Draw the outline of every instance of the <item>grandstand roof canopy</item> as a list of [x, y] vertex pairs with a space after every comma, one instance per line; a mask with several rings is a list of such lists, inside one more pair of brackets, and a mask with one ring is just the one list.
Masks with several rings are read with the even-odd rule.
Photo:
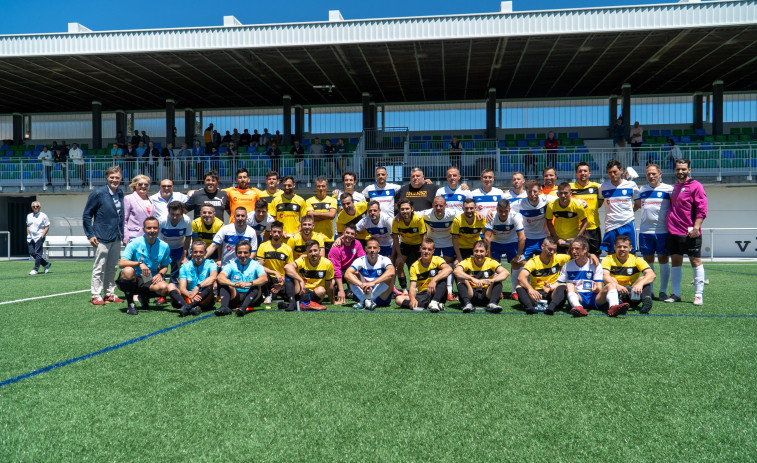
[[[713, 80], [724, 80], [726, 91], [754, 91], [757, 78], [757, 1], [726, 1], [584, 9], [340, 21], [248, 26], [240, 25], [198, 28], [93, 32], [0, 36], [0, 113], [89, 111], [93, 100], [102, 101], [104, 109], [155, 109], [164, 107], [167, 97], [176, 100], [177, 107], [207, 108], [281, 105], [282, 94], [290, 94], [294, 104], [310, 105], [360, 103], [362, 92], [370, 92], [375, 102], [407, 102], [485, 99], [488, 88], [495, 88], [500, 99], [608, 96], [619, 93], [622, 83], [631, 83], [633, 94], [678, 94], [710, 91]], [[333, 96], [315, 86], [334, 85]]]

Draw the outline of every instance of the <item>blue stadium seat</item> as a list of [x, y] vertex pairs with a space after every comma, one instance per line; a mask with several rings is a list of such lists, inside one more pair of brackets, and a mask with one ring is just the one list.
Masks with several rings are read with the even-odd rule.
[[581, 161], [581, 159], [580, 155], [576, 154], [570, 154], [569, 157], [569, 161], [572, 163], [576, 163]]
[[736, 156], [735, 155], [734, 151], [730, 150], [726, 150], [724, 151], [723, 152], [723, 158], [728, 159], [735, 159]]
[[572, 170], [572, 166], [571, 163], [565, 162], [558, 162], [558, 166], [557, 166], [559, 171], [570, 171]]
[[418, 135], [414, 135], [410, 137], [412, 142], [418, 141], [421, 141], [422, 139], [422, 137]]
[[661, 136], [660, 131], [661, 130], [653, 129], [655, 130], [650, 130], [649, 134], [653, 137], [657, 137]]
[[587, 153], [589, 152], [587, 147], [585, 146], [578, 146], [576, 150], [577, 153]]
[[470, 141], [468, 141], [463, 143], [463, 148], [469, 150], [473, 150], [474, 148], [474, 143]]
[[579, 137], [577, 132], [570, 132], [568, 135], [569, 139], [578, 139]]
[[525, 140], [518, 140], [517, 142], [517, 146], [520, 147], [528, 147], [528, 142]]
[[706, 131], [703, 129], [696, 129], [695, 131], [696, 135], [704, 136], [706, 135]]
[[690, 143], [691, 141], [691, 137], [689, 136], [681, 136], [680, 138], [680, 142], [683, 143]]
[[527, 141], [528, 140], [535, 140], [536, 138], [536, 134], [532, 133], [528, 133], [525, 136]]
[[483, 135], [474, 135], [473, 138], [475, 140], [482, 140], [484, 139]]
[[422, 135], [422, 140], [425, 141], [431, 141], [432, 139], [433, 138], [429, 135], [424, 135], [423, 137]]
[[443, 141], [451, 141], [452, 137], [451, 135], [443, 135], [442, 138]]
[[359, 138], [350, 138], [349, 140], [349, 144], [358, 144], [359, 142]]
[[672, 130], [666, 129], [660, 131], [661, 136], [664, 136], [669, 138], [672, 137]]
[[4, 143], [1, 147], [0, 145], [0, 151], [4, 151], [9, 150], [10, 146], [5, 144]]
[[502, 140], [498, 142], [498, 147], [501, 148], [507, 148], [506, 141]]

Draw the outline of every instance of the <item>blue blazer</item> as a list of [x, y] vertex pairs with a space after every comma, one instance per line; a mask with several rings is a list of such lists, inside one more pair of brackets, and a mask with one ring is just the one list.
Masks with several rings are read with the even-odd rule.
[[95, 236], [102, 242], [122, 241], [124, 234], [124, 194], [120, 187], [117, 191], [118, 197], [122, 205], [120, 213], [117, 211], [110, 193], [108, 186], [104, 185], [93, 191], [89, 196], [85, 206], [82, 218], [84, 230], [87, 237], [89, 239]]

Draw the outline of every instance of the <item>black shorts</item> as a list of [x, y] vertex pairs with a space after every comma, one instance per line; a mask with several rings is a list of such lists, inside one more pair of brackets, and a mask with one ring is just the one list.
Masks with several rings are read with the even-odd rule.
[[[151, 278], [146, 280], [145, 280], [142, 275], [135, 275], [135, 280], [136, 285], [134, 288], [134, 294], [139, 294], [148, 291], [151, 285]], [[122, 279], [120, 273], [115, 282], [117, 286], [124, 293], [128, 292], [122, 287], [125, 286], [129, 289], [131, 281]], [[155, 293], [151, 291], [149, 293], [149, 297], [157, 297], [159, 296]]]
[[691, 238], [686, 235], [679, 235], [668, 233], [666, 246], [668, 255], [687, 255], [691, 257], [697, 258], [701, 257], [701, 253], [702, 239], [701, 235], [696, 238]]
[[414, 244], [400, 243], [400, 254], [406, 258], [406, 263], [408, 268], [416, 261], [420, 258], [420, 244]]
[[598, 256], [601, 254], [600, 246], [602, 241], [602, 237], [600, 228], [589, 230], [585, 230], [584, 235], [583, 235], [587, 240], [589, 244], [589, 252]]
[[462, 259], [465, 259], [472, 256], [473, 254], [473, 248], [459, 248]]
[[[432, 295], [429, 295], [427, 291], [424, 291], [416, 294], [416, 300], [418, 304], [417, 307], [423, 308], [423, 309], [427, 308], [432, 299]], [[410, 303], [409, 299], [404, 301], [401, 305], [401, 307], [406, 309], [410, 309]]]
[[[245, 292], [241, 292], [237, 290], [235, 297], [230, 300], [229, 307], [233, 309], [240, 307], [240, 306], [249, 293], [249, 291]], [[262, 299], [262, 294], [259, 290], [257, 297], [250, 303], [249, 308], [259, 304]], [[252, 290], [253, 286], [249, 289]]]
[[471, 302], [474, 306], [483, 306], [488, 305], [490, 301], [486, 294], [488, 288], [483, 288], [479, 289], [474, 289], [470, 298]]

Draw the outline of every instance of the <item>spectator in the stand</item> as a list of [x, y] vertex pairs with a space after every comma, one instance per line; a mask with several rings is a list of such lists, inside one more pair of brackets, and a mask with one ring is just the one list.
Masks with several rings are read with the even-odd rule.
[[619, 154], [620, 155], [626, 152], [626, 141], [625, 137], [621, 136], [614, 140], [615, 146], [615, 155], [616, 153], [615, 159], [617, 159]]
[[220, 146], [228, 146], [228, 145], [232, 140], [231, 133], [228, 131], [226, 131], [225, 135], [222, 137], [221, 141]]
[[301, 181], [304, 176], [304, 147], [301, 145], [299, 140], [294, 140], [293, 145], [289, 153], [294, 156], [295, 164], [296, 180]]
[[457, 137], [453, 136], [449, 144], [449, 153], [450, 165], [457, 168], [459, 171], [461, 168], [461, 155], [463, 151], [461, 143], [458, 141]]
[[120, 147], [125, 147], [127, 142], [126, 143], [126, 138], [121, 131], [119, 131], [116, 136], [115, 141]]
[[216, 171], [220, 171], [220, 154], [216, 146], [212, 145], [209, 153], [207, 153], [209, 160], [210, 169]]
[[270, 146], [270, 145], [272, 141], [272, 137], [267, 128], [264, 128], [264, 133], [260, 136], [260, 140], [259, 144], [263, 146]]
[[164, 148], [162, 148], [160, 156], [165, 170], [162, 176], [165, 177], [172, 178], [175, 176], [173, 162], [172, 162], [174, 154], [173, 149], [173, 143], [168, 142]]
[[146, 218], [153, 216], [155, 210], [154, 205], [148, 194], [150, 187], [150, 178], [145, 175], [138, 175], [134, 177], [129, 185], [132, 193], [124, 198], [124, 229], [123, 244], [126, 245], [131, 239], [141, 235], [143, 231], [143, 223]]
[[[46, 186], [52, 186], [51, 178], [51, 174], [53, 165], [53, 153], [45, 145], [42, 150], [39, 154], [37, 158], [42, 164], [44, 168], [46, 180]], [[115, 144], [114, 147], [118, 147]]]
[[251, 134], [249, 133], [248, 129], [244, 129], [242, 134], [241, 134], [239, 138], [239, 142], [241, 146], [250, 146], [252, 138]]
[[275, 142], [267, 149], [266, 154], [270, 159], [271, 163], [271, 169], [278, 172], [280, 169], [280, 163], [281, 151], [278, 147]]
[[633, 165], [638, 165], [638, 154], [643, 141], [643, 129], [640, 125], [638, 121], [636, 121], [630, 132], [630, 143], [632, 147], [633, 155]]
[[145, 133], [147, 132], [143, 130], [141, 133], [141, 137], [140, 138], [143, 143], [148, 144], [150, 143], [150, 137]]
[[337, 160], [335, 154], [335, 148], [330, 139], [326, 139], [325, 144], [323, 148], [324, 157], [325, 161], [325, 169], [324, 174], [331, 178], [338, 178], [338, 169]]
[[348, 149], [345, 143], [343, 138], [339, 138], [334, 148], [335, 156], [337, 160], [340, 174], [341, 175], [346, 171], [347, 167]]
[[203, 135], [205, 144], [205, 148], [209, 151], [213, 141], [213, 125], [211, 122], [208, 127], [205, 130]]
[[[261, 136], [258, 132], [256, 128], [253, 133], [250, 137], [250, 146], [255, 147], [257, 147], [261, 145]], [[247, 129], [245, 129], [245, 132], [247, 132]]]
[[124, 162], [124, 166], [125, 170], [124, 175], [128, 176], [132, 176], [136, 175], [136, 161], [139, 156], [135, 146], [130, 142], [128, 142], [123, 154]]
[[181, 178], [185, 183], [189, 183], [190, 171], [190, 158], [192, 155], [192, 151], [188, 147], [186, 143], [182, 143], [179, 151], [177, 154], [178, 158], [177, 161], [179, 164], [179, 169]]
[[197, 177], [197, 184], [202, 183], [202, 179], [200, 179], [199, 175], [204, 169], [204, 163], [202, 159], [199, 159], [205, 155], [205, 151], [201, 145], [199, 140], [195, 140], [193, 148], [191, 154], [194, 159], [195, 165], [195, 173]]
[[110, 153], [112, 158], [121, 158], [123, 155], [123, 151], [116, 142], [112, 146]]
[[57, 141], [53, 141], [51, 144], [50, 149], [50, 151], [54, 154], [59, 145], [58, 145]]
[[612, 128], [612, 135], [614, 148], [622, 137], [623, 140], [623, 147], [625, 147], [625, 129], [626, 127], [624, 123], [623, 116], [617, 118], [616, 123]]
[[[312, 143], [309, 148], [309, 152], [311, 156], [315, 156], [317, 158], [321, 158], [324, 154], [324, 146], [320, 142], [320, 138], [316, 137]], [[322, 169], [323, 163], [322, 159], [312, 160], [314, 166], [318, 166], [316, 173], [319, 175], [322, 174]], [[316, 170], [311, 168], [311, 178], [313, 174], [313, 170]]]
[[136, 146], [140, 143], [141, 139], [140, 135], [138, 130], [136, 130], [135, 129], [134, 134], [131, 138], [131, 143], [135, 146]]
[[544, 142], [544, 146], [546, 155], [545, 162], [546, 160], [546, 167], [550, 166], [555, 167], [557, 160], [557, 150], [559, 143], [553, 131], [549, 131], [547, 137]]
[[46, 275], [49, 271], [51, 264], [44, 259], [42, 252], [44, 242], [50, 226], [50, 222], [48, 217], [45, 213], [41, 212], [41, 205], [37, 200], [31, 204], [32, 212], [27, 215], [26, 222], [26, 238], [30, 257], [35, 260], [33, 268], [28, 275], [34, 275], [38, 274], [39, 267], [42, 266]]
[[276, 131], [272, 139], [272, 142], [274, 142], [278, 145], [281, 145], [282, 143], [283, 138], [279, 130], [276, 130]]
[[217, 130], [213, 130], [212, 135], [212, 142], [214, 147], [218, 148], [220, 147], [222, 142], [222, 138], [220, 134]]
[[[115, 269], [120, 257], [121, 243], [124, 232], [124, 194], [119, 188], [122, 178], [121, 169], [117, 166], [111, 166], [105, 172], [106, 185], [100, 187], [93, 191], [89, 196], [82, 215], [83, 226], [87, 238], [95, 250], [91, 283], [91, 303], [98, 306], [105, 305], [106, 302], [124, 302], [115, 295]], [[102, 298], [103, 285], [105, 285], [105, 299]]]
[[61, 145], [60, 145], [62, 149], [63, 154], [67, 157], [69, 156], [69, 147], [66, 141], [64, 140], [62, 140]]
[[[140, 141], [141, 142], [137, 142], [137, 144], [132, 143], [133, 146], [137, 146], [136, 147], [135, 149], [137, 154], [137, 158], [142, 158], [144, 157], [146, 152], [147, 152], [147, 148], [145, 144], [144, 143]], [[140, 160], [139, 162], [144, 162], [144, 160]]]
[[236, 146], [240, 146], [241, 142], [241, 135], [238, 131], [238, 129], [234, 128], [232, 133], [231, 136], [231, 140]]
[[61, 146], [57, 146], [53, 154], [53, 159], [55, 163], [59, 165], [63, 175], [64, 181], [67, 179], [67, 156], [63, 153], [63, 149]]
[[231, 169], [235, 171], [239, 167], [238, 162], [238, 157], [239, 153], [236, 144], [233, 142], [229, 142], [227, 146], [227, 156], [229, 160]]
[[160, 163], [160, 150], [156, 147], [155, 147], [153, 142], [149, 140], [148, 147], [146, 152], [147, 158], [147, 174], [150, 178], [155, 179], [156, 177], [156, 164]]
[[165, 178], [160, 183], [160, 191], [149, 197], [154, 204], [154, 210], [152, 215], [162, 221], [168, 216], [168, 204], [174, 201], [178, 201], [183, 204], [187, 203], [188, 198], [185, 194], [178, 192], [174, 192], [174, 185], [172, 180]]
[[81, 186], [85, 186], [87, 182], [86, 177], [86, 171], [84, 159], [82, 150], [79, 148], [77, 143], [73, 143], [72, 147], [69, 151], [69, 156], [73, 163], [76, 175], [81, 181]]
[[671, 138], [672, 139], [668, 139], [669, 149], [668, 161], [671, 167], [674, 167], [677, 160], [683, 158], [683, 156], [680, 147], [676, 145], [675, 141]]

